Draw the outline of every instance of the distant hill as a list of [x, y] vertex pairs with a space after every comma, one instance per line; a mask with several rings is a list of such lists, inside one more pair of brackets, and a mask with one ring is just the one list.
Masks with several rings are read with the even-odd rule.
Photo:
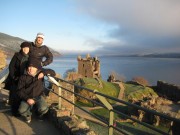
[[152, 57], [157, 58], [155, 57], [160, 58], [180, 58], [180, 53], [164, 53], [160, 54], [152, 54], [142, 55], [142, 57]]
[[135, 54], [129, 55], [128, 54], [126, 55], [121, 54], [123, 55], [103, 55], [100, 57], [104, 56], [113, 57], [143, 57], [158, 58], [180, 58], [180, 53], [179, 52], [177, 53], [158, 53], [144, 54]]
[[[8, 57], [12, 57], [14, 54], [14, 53], [19, 51], [20, 49], [20, 44], [25, 41], [27, 41], [18, 37], [11, 36], [0, 32], [0, 50], [3, 50]], [[62, 55], [58, 52], [49, 47], [49, 48], [53, 54], [54, 56], [58, 56]]]

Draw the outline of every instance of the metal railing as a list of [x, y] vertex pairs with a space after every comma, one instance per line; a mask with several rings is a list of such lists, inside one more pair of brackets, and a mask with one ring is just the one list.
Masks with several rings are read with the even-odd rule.
[[[170, 134], [157, 128], [148, 123], [142, 122], [128, 115], [121, 112], [113, 107], [107, 100], [108, 99], [112, 100], [116, 102], [121, 103], [128, 106], [133, 107], [137, 109], [142, 110], [145, 112], [155, 115], [159, 116], [170, 121], [180, 123], [180, 119], [177, 119], [161, 113], [157, 112], [153, 110], [150, 110], [146, 108], [118, 99], [99, 92], [97, 90], [93, 90], [76, 84], [59, 78], [54, 78], [50, 76], [48, 76], [48, 77], [50, 81], [49, 82], [54, 84], [59, 88], [59, 92], [57, 93], [56, 93], [51, 89], [46, 88], [59, 97], [59, 103], [58, 108], [61, 109], [61, 98], [77, 107], [88, 114], [105, 124], [108, 128], [109, 130], [108, 134], [111, 135], [113, 135], [114, 131], [112, 130], [114, 129], [118, 131], [123, 134], [128, 134], [130, 133], [114, 125], [115, 120], [114, 119], [114, 113], [115, 113], [126, 118], [131, 120], [144, 126], [157, 132], [157, 133], [165, 135], [166, 133], [167, 135]], [[73, 95], [87, 100], [97, 105], [107, 109], [109, 112], [109, 119], [104, 119], [104, 116], [100, 117], [90, 112], [71, 101], [63, 97], [61, 94], [62, 89], [73, 94]], [[66, 88], [62, 87], [61, 83], [59, 82], [64, 82], [82, 90], [86, 90], [87, 91], [95, 94], [96, 96], [100, 101], [101, 102], [97, 102], [91, 99], [87, 98], [83, 96], [78, 93], [72, 91]], [[0, 83], [1, 83], [6, 79], [9, 72], [8, 67], [7, 66], [3, 71], [0, 72]]]
[[[148, 109], [122, 100], [115, 98], [99, 92], [97, 90], [93, 90], [76, 84], [59, 78], [56, 78], [52, 80], [52, 77], [49, 77], [52, 83], [56, 84], [60, 89], [61, 91], [62, 89], [82, 98], [87, 100], [102, 107], [107, 109], [109, 112], [109, 120], [104, 120], [104, 118], [99, 117], [92, 113], [77, 105], [73, 103], [67, 99], [51, 90], [52, 92], [61, 98], [74, 105], [85, 112], [104, 123], [109, 129], [109, 135], [113, 135], [113, 129], [114, 129], [124, 134], [129, 134], [129, 133], [116, 126], [114, 126], [114, 113], [115, 113], [131, 120], [152, 130], [155, 131], [160, 134], [166, 135], [170, 134], [157, 128], [150, 124], [143, 122], [140, 121], [134, 118], [115, 109], [107, 100], [108, 99], [121, 103], [128, 106], [133, 107], [137, 109], [142, 110], [145, 112], [155, 115], [173, 122], [177, 122], [180, 123], [180, 119], [177, 119], [169, 116], [165, 114], [160, 113], [153, 110]], [[85, 97], [79, 94], [61, 86], [59, 82], [59, 81], [62, 82], [72, 85], [77, 88], [82, 89], [95, 94], [97, 98], [102, 102], [100, 103]], [[59, 93], [61, 93], [60, 91]], [[60, 104], [59, 106], [61, 106]], [[57, 84], [58, 82], [58, 85]]]
[[9, 69], [7, 65], [0, 73], [0, 84], [5, 81], [9, 73]]

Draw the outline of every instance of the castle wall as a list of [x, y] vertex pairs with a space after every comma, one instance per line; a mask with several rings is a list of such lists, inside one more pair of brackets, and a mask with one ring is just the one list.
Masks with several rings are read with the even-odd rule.
[[[74, 105], [68, 102], [62, 98], [61, 99], [61, 109], [64, 110], [68, 111], [71, 114], [75, 113], [74, 112]], [[59, 98], [58, 96], [51, 92], [50, 92], [48, 97], [46, 99], [47, 103], [51, 106], [53, 104], [58, 104]], [[71, 94], [73, 93], [66, 91], [68, 90], [61, 89], [61, 96], [70, 101], [74, 103], [74, 94]], [[65, 88], [73, 92], [74, 92], [74, 86], [64, 82], [59, 81], [59, 82], [63, 88]], [[55, 93], [59, 93], [59, 87], [57, 85], [53, 84], [52, 89], [53, 89]]]
[[157, 84], [157, 92], [161, 94], [162, 96], [166, 97], [171, 100], [176, 102], [179, 101], [180, 101], [180, 86], [175, 85], [167, 83], [162, 81], [158, 81]]
[[78, 73], [84, 76], [85, 77], [93, 77], [93, 73], [91, 61], [89, 60], [82, 60], [78, 62]]
[[89, 57], [82, 59], [79, 55], [77, 59], [78, 61], [78, 74], [80, 74], [85, 77], [93, 78], [100, 77], [100, 64], [99, 60], [96, 59], [98, 58], [92, 58], [88, 56]]

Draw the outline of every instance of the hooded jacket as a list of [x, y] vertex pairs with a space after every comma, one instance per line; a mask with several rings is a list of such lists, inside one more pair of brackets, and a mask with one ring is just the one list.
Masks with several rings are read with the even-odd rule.
[[29, 75], [27, 72], [23, 75], [20, 77], [17, 88], [17, 94], [20, 98], [21, 99], [25, 101], [27, 101], [29, 99], [33, 99], [38, 97], [41, 96], [44, 90], [44, 86], [43, 79], [38, 79], [38, 75], [42, 72], [45, 76], [46, 75], [50, 74], [51, 76], [55, 76], [55, 74], [54, 70], [48, 69], [41, 69], [43, 70], [39, 70], [37, 74], [34, 76]]
[[[30, 51], [30, 57], [34, 57], [40, 60], [41, 62], [42, 60], [42, 66], [45, 66], [50, 64], [51, 62], [52, 64], [53, 59], [53, 55], [52, 54], [47, 46], [43, 45], [39, 47], [35, 46], [34, 42], [31, 42]], [[44, 62], [43, 60], [43, 56], [44, 57], [46, 58]]]

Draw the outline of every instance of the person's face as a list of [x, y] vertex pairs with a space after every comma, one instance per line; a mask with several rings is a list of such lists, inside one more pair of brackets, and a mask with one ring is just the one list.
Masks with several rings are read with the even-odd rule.
[[37, 39], [36, 37], [36, 41], [38, 44], [42, 44], [43, 42], [43, 38], [39, 37]]
[[28, 68], [28, 74], [32, 76], [36, 75], [38, 69], [36, 67], [30, 66]]
[[30, 53], [29, 52], [29, 47], [25, 47], [21, 49], [23, 50], [22, 51], [26, 54]]

